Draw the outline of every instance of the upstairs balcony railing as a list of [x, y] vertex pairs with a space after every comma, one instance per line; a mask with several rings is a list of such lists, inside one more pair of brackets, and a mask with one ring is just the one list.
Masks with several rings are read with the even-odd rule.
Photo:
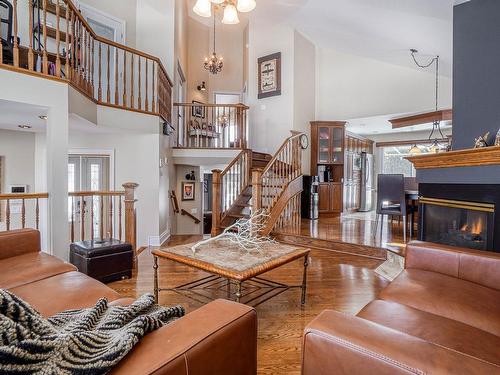
[[174, 103], [174, 109], [177, 115], [178, 143], [179, 147], [190, 148], [230, 148], [245, 149], [247, 146], [247, 114], [249, 107], [242, 104], [212, 104], [190, 103]]
[[97, 35], [77, 8], [70, 0], [32, 0], [24, 1], [12, 0], [7, 23], [2, 23], [2, 38], [0, 42], [0, 67], [65, 81], [98, 104], [160, 116], [166, 121], [171, 122], [171, 94], [172, 84], [159, 58], [104, 38]]

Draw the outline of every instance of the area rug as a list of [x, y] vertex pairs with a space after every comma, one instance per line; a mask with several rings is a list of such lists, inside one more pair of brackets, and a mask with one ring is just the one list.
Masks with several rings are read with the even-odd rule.
[[107, 373], [147, 334], [184, 315], [184, 309], [180, 306], [167, 308], [156, 305], [153, 296], [149, 294], [143, 296], [129, 306], [109, 306], [106, 299], [99, 300], [93, 308], [67, 311], [46, 319], [42, 316], [26, 302], [5, 290], [0, 290], [0, 374], [73, 375], [73, 374], [98, 375]]
[[376, 268], [374, 272], [380, 276], [390, 281], [392, 281], [403, 271], [404, 267], [404, 257], [391, 252], [388, 252], [387, 260], [383, 264]]

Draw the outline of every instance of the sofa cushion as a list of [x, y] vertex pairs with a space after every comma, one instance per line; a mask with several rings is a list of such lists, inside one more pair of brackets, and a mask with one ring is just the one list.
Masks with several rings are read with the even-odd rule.
[[437, 273], [411, 269], [406, 269], [392, 283], [381, 292], [380, 299], [392, 301], [440, 316], [467, 324], [500, 337], [500, 291], [492, 289], [467, 281]]
[[0, 263], [0, 288], [9, 289], [53, 276], [61, 273], [75, 271], [76, 267], [57, 258], [42, 252], [31, 252], [26, 254], [4, 259]]
[[68, 272], [37, 281], [33, 283], [11, 288], [10, 291], [24, 300], [29, 303], [43, 315], [47, 317], [66, 310], [86, 308], [94, 305], [100, 298], [106, 297], [110, 302], [121, 298], [119, 294], [98, 281], [78, 272]]
[[457, 321], [422, 311], [394, 302], [380, 300], [376, 300], [367, 305], [357, 316], [413, 336], [418, 337], [426, 341], [440, 346], [445, 347], [472, 357], [500, 366], [500, 337]]

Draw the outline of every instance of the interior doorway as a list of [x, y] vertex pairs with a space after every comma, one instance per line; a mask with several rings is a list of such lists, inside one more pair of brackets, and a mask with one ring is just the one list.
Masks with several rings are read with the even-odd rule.
[[[109, 191], [111, 186], [111, 165], [110, 156], [106, 155], [79, 155], [71, 154], [68, 159], [68, 192], [78, 192]], [[75, 239], [79, 239], [82, 223], [81, 216], [81, 210], [84, 209], [84, 226], [86, 234], [92, 229], [94, 239], [105, 235], [100, 233], [101, 223], [101, 218], [107, 218], [107, 213], [108, 205], [102, 205], [99, 196], [79, 198], [68, 196], [68, 220], [73, 229]], [[94, 212], [93, 219], [89, 215], [90, 211]], [[107, 223], [103, 222], [103, 225]]]
[[[227, 126], [229, 131], [225, 132], [225, 137], [224, 144], [234, 144], [236, 136], [236, 124], [235, 120], [237, 114], [233, 113], [229, 116], [224, 109], [217, 108], [217, 118], [225, 117], [225, 120], [229, 122]], [[241, 103], [241, 93], [232, 93], [214, 92], [214, 103], [221, 105], [230, 105], [237, 104]]]

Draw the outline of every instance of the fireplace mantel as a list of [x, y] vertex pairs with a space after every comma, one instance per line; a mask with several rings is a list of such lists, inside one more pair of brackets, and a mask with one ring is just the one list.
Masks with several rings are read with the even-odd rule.
[[408, 157], [406, 159], [413, 163], [414, 167], [417, 169], [433, 169], [444, 168], [465, 167], [491, 165], [500, 165], [500, 146], [499, 146], [453, 151], [434, 154], [427, 154]]

